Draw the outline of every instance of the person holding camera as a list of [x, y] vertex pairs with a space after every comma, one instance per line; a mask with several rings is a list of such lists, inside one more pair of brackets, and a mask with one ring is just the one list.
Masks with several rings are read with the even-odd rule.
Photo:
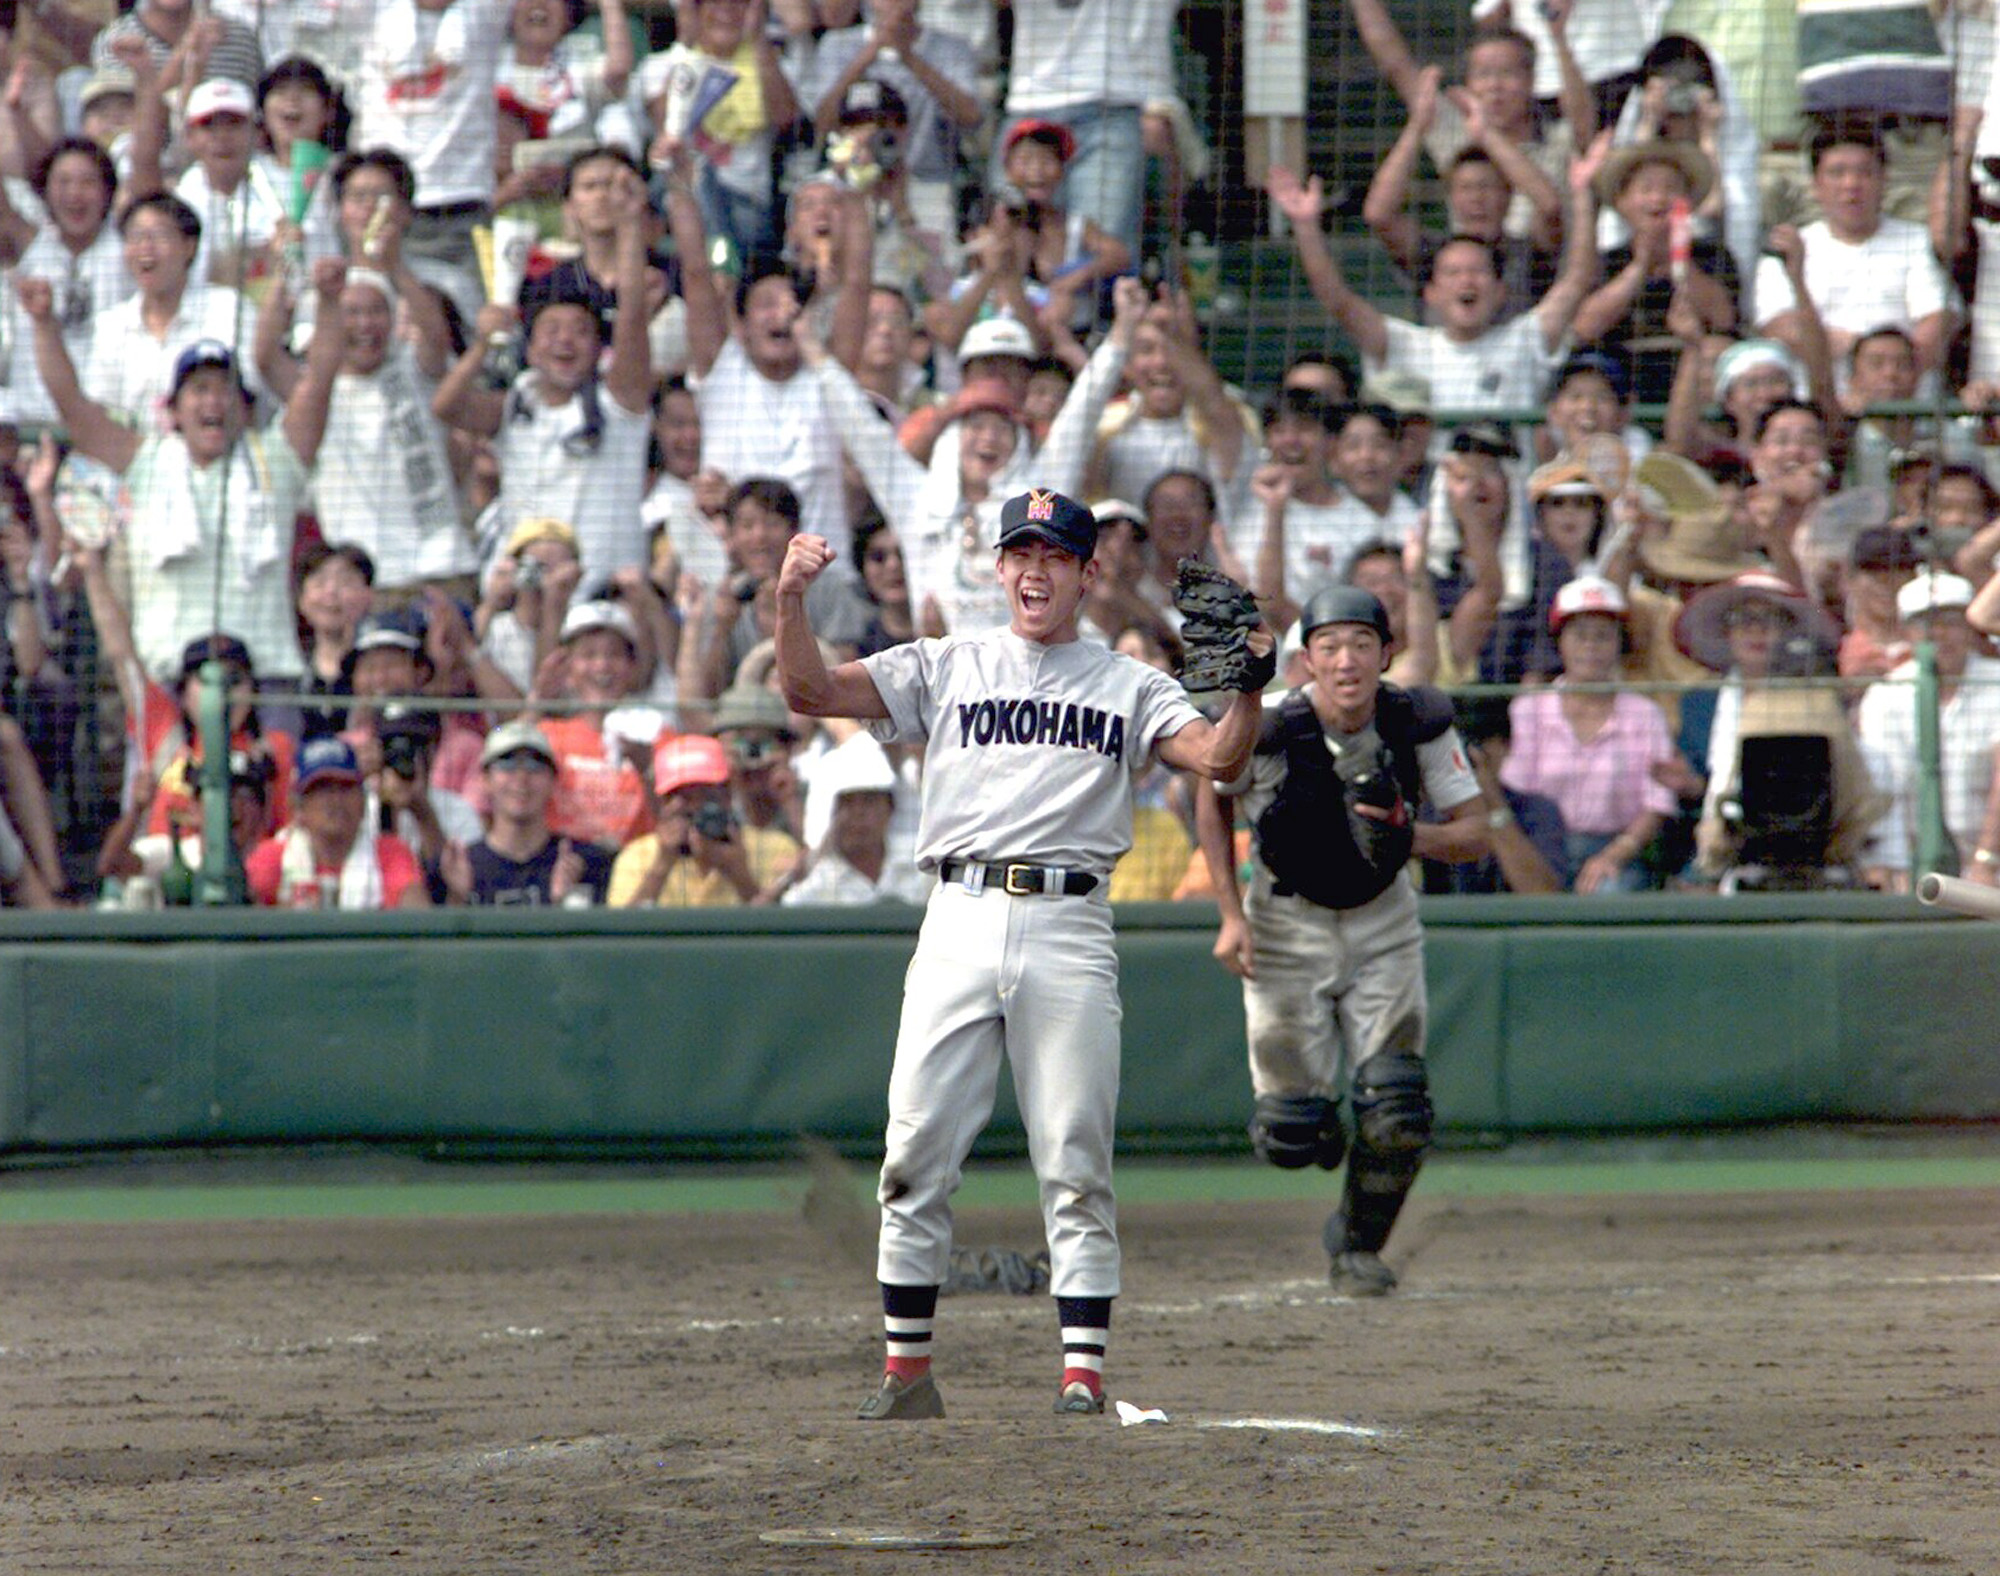
[[903, 189], [918, 227], [950, 239], [955, 233], [955, 183], [961, 135], [979, 127], [987, 109], [979, 87], [979, 63], [973, 44], [964, 36], [920, 23], [917, 0], [868, 0], [863, 23], [827, 32], [817, 44], [809, 74], [800, 86], [800, 100], [809, 107], [816, 133], [830, 137], [844, 122], [851, 88], [866, 81], [891, 88], [906, 108], [906, 124], [895, 161], [904, 172]]
[[613, 864], [608, 899], [609, 907], [693, 907], [746, 905], [767, 902], [794, 864], [797, 845], [778, 832], [742, 826], [730, 802], [730, 759], [721, 741], [707, 735], [682, 735], [661, 741], [653, 756], [654, 831], [626, 846]]
[[583, 573], [575, 533], [567, 523], [544, 515], [521, 520], [514, 528], [484, 578], [480, 600], [472, 627], [482, 653], [526, 694], [544, 660], [560, 646], [562, 624]]
[[741, 819], [752, 828], [772, 831], [792, 842], [798, 853], [805, 821], [800, 783], [792, 765], [792, 750], [800, 740], [789, 711], [779, 694], [764, 685], [738, 682], [722, 694], [715, 709], [712, 730], [730, 755], [733, 804]]
[[449, 843], [475, 841], [483, 830], [479, 816], [463, 796], [433, 784], [432, 773], [442, 732], [439, 714], [403, 705], [386, 706], [375, 722], [381, 765], [367, 783], [368, 816], [382, 831], [393, 831], [429, 867], [435, 867]]
[[[872, 282], [909, 294], [942, 295], [951, 285], [942, 250], [947, 231], [926, 227], [909, 206], [902, 154], [909, 113], [900, 95], [883, 83], [864, 79], [851, 85], [839, 109], [836, 131], [825, 140], [823, 168], [793, 191], [786, 235], [786, 258], [822, 283], [857, 265], [871, 270]], [[861, 193], [873, 234], [873, 258], [841, 257], [840, 195], [850, 191]]]

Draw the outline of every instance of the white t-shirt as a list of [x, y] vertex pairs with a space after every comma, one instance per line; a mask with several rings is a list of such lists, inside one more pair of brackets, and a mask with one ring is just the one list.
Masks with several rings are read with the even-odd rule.
[[390, 149], [404, 156], [415, 173], [419, 207], [491, 201], [497, 139], [496, 87], [511, 5], [505, 0], [458, 0], [442, 12], [420, 10], [413, 0], [382, 0], [361, 53], [353, 147]]
[[[1953, 293], [1922, 226], [1886, 215], [1873, 235], [1859, 244], [1840, 241], [1822, 220], [1803, 227], [1806, 287], [1828, 327], [1859, 335], [1891, 324], [1909, 331], [1919, 320], [1953, 306]], [[1755, 298], [1761, 320], [1765, 322], [1796, 307], [1795, 293], [1779, 259], [1766, 258], [1759, 262]]]
[[1340, 583], [1355, 552], [1365, 545], [1387, 540], [1399, 547], [1419, 518], [1415, 504], [1400, 491], [1394, 494], [1387, 514], [1381, 515], [1350, 493], [1343, 493], [1330, 504], [1314, 505], [1293, 499], [1288, 502], [1285, 515], [1285, 593], [1291, 600], [1300, 601], [1321, 586]]
[[280, 4], [265, 0], [212, 0], [212, 10], [255, 31], [266, 63], [274, 64], [295, 53], [314, 59], [339, 85], [353, 81], [378, 0], [293, 0]]
[[1085, 640], [1044, 646], [1001, 628], [976, 635], [906, 642], [862, 661], [890, 716], [869, 726], [879, 742], [923, 739], [925, 745], [917, 861], [931, 871], [943, 860], [1022, 861], [1105, 874], [1132, 844], [1134, 781], [1151, 763], [1156, 742], [1185, 728], [1200, 716], [1176, 681], [1156, 669]]
[[496, 444], [501, 477], [502, 535], [525, 517], [550, 516], [573, 525], [587, 585], [619, 568], [645, 563], [645, 535], [641, 517], [651, 425], [650, 413], [626, 411], [601, 383], [595, 393], [604, 426], [595, 447], [585, 447], [580, 437], [585, 424], [584, 398], [577, 394], [558, 406], [546, 405], [538, 392], [540, 376], [531, 370], [520, 375], [510, 391]]
[[[13, 270], [17, 278], [24, 275], [48, 280], [53, 288], [55, 309], [73, 365], [81, 372], [89, 365], [98, 313], [129, 298], [136, 289], [124, 263], [122, 243], [114, 227], [108, 222], [82, 254], [73, 254], [50, 225], [40, 228]], [[33, 327], [21, 309], [14, 289], [0, 294], [0, 316], [5, 326], [7, 406], [13, 420], [31, 423], [56, 423], [57, 416], [35, 363]]]
[[248, 646], [259, 678], [299, 678], [304, 669], [291, 602], [290, 572], [295, 522], [307, 485], [307, 474], [277, 421], [260, 432], [246, 434], [222, 461], [196, 468], [178, 434], [147, 438], [124, 477], [129, 504], [124, 525], [131, 558], [133, 639], [145, 671], [161, 680], [176, 673], [187, 642], [219, 629], [235, 634]]
[[398, 341], [376, 373], [364, 375], [343, 372], [335, 379], [311, 492], [322, 535], [330, 542], [363, 546], [375, 561], [377, 587], [402, 589], [427, 580], [472, 572], [477, 565], [472, 543], [462, 526], [442, 425], [431, 415], [432, 382], [417, 367], [411, 346]]
[[669, 473], [661, 473], [641, 504], [641, 517], [648, 530], [663, 529], [677, 553], [683, 569], [711, 587], [727, 574], [729, 565], [726, 549], [716, 529], [696, 510], [691, 483]]
[[89, 363], [79, 370], [84, 393], [113, 412], [136, 419], [144, 431], [154, 431], [171, 383], [174, 365], [181, 352], [200, 339], [212, 339], [241, 348], [237, 357], [240, 374], [255, 393], [263, 388], [249, 351], [256, 311], [233, 290], [220, 286], [200, 287], [190, 278], [176, 315], [162, 338], [147, 330], [141, 316], [142, 298], [136, 294], [100, 311], [92, 331]]
[[1552, 350], [1547, 344], [1538, 313], [1528, 311], [1492, 328], [1475, 340], [1458, 343], [1440, 329], [1386, 316], [1387, 343], [1384, 358], [1366, 363], [1366, 374], [1372, 377], [1385, 369], [1412, 372], [1428, 381], [1433, 408], [1440, 410], [1498, 411], [1541, 406], [1568, 339]]
[[214, 189], [204, 168], [198, 163], [189, 168], [176, 184], [175, 192], [201, 218], [202, 234], [190, 279], [237, 289], [268, 274], [267, 260], [261, 254], [285, 216], [289, 175], [281, 187], [274, 163], [266, 156], [257, 156], [233, 191], [225, 196]]
[[517, 59], [511, 39], [504, 48], [499, 79], [524, 106], [549, 115], [548, 134], [553, 137], [590, 133], [600, 111], [614, 101], [606, 86], [604, 56], [594, 41], [571, 36], [558, 43], [547, 65], [527, 66]]
[[1171, 32], [1180, 0], [1015, 0], [1010, 82], [1005, 107], [1005, 118], [1096, 104], [1138, 106], [1144, 102], [1147, 85], [1130, 64], [1150, 57], [1159, 40]]
[[698, 397], [703, 431], [702, 467], [717, 470], [734, 482], [760, 476], [785, 481], [800, 498], [802, 531], [827, 537], [837, 554], [845, 554], [848, 538], [839, 441], [829, 418], [819, 379], [806, 369], [779, 383], [759, 373], [733, 335], [725, 344], [700, 387]]

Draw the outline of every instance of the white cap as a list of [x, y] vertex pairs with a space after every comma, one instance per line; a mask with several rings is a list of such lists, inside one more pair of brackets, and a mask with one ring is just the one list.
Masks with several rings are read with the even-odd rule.
[[1583, 614], [1602, 614], [1624, 619], [1628, 610], [1627, 598], [1614, 582], [1600, 576], [1584, 575], [1570, 580], [1559, 589], [1551, 606], [1550, 623], [1551, 631], [1558, 631], [1569, 618]]
[[1942, 611], [1962, 611], [1970, 606], [1975, 590], [1969, 581], [1955, 574], [1919, 574], [1902, 586], [1897, 592], [1897, 614], [1902, 623], [1912, 622], [1929, 614]]
[[631, 615], [621, 604], [607, 600], [595, 600], [576, 603], [566, 613], [560, 632], [559, 643], [566, 644], [584, 633], [601, 629], [610, 629], [622, 635], [636, 652], [640, 644], [636, 624]]
[[184, 119], [187, 126], [197, 125], [219, 114], [235, 114], [253, 122], [256, 118], [256, 104], [248, 87], [235, 79], [217, 77], [205, 80], [196, 86], [189, 95]]
[[1033, 334], [1025, 325], [1010, 317], [996, 316], [977, 321], [967, 329], [958, 346], [957, 355], [961, 361], [982, 356], [1011, 356], [1032, 362], [1038, 354]]

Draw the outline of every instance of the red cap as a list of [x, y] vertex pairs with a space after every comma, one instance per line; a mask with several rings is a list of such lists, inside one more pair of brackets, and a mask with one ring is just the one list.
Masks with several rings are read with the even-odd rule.
[[656, 747], [653, 759], [653, 786], [655, 794], [662, 799], [679, 789], [690, 786], [727, 784], [730, 776], [728, 756], [722, 743], [710, 735], [686, 734], [665, 738]]
[[1017, 120], [1007, 131], [1003, 145], [1003, 156], [1023, 139], [1034, 137], [1049, 142], [1066, 165], [1075, 155], [1075, 138], [1069, 128], [1053, 121], [1037, 118]]

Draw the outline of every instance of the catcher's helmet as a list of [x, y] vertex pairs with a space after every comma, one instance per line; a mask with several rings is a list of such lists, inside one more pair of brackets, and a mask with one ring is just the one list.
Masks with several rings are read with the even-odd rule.
[[1354, 623], [1372, 628], [1386, 646], [1392, 638], [1387, 613], [1382, 602], [1372, 593], [1358, 586], [1328, 586], [1313, 594], [1304, 605], [1299, 622], [1299, 638], [1303, 643], [1318, 627], [1339, 623]]

